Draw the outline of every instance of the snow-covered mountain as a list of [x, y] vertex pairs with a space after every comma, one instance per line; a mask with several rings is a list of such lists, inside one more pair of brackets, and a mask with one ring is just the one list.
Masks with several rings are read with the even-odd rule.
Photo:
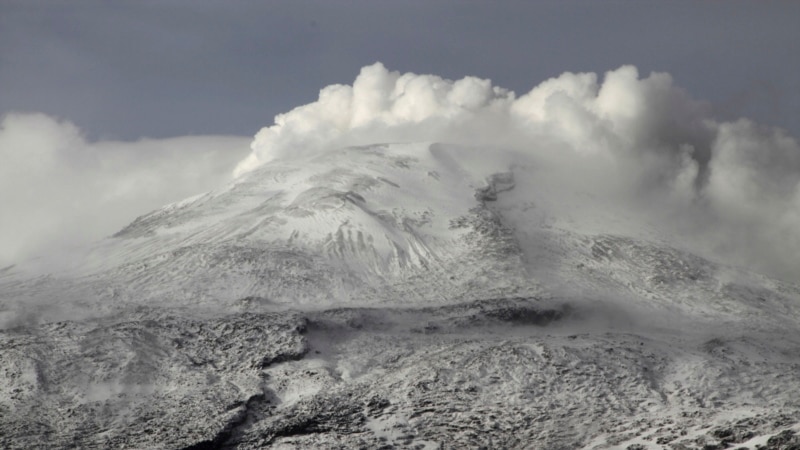
[[114, 235], [79, 254], [27, 262], [0, 272], [0, 443], [3, 448], [628, 448], [795, 448], [800, 438], [800, 286], [715, 262], [681, 241], [679, 237], [588, 191], [556, 192], [546, 168], [512, 150], [432, 143], [352, 147], [268, 163], [221, 189], [168, 206], [141, 217]]
[[[47, 280], [35, 280], [43, 295], [65, 296], [60, 279], [81, 280], [75, 301], [87, 302], [87, 296], [108, 308], [115, 304], [206, 305], [214, 309], [224, 304], [231, 306], [244, 297], [258, 297], [274, 305], [303, 306], [412, 304], [451, 303], [500, 295], [532, 295], [538, 289], [521, 264], [522, 254], [511, 231], [483, 200], [514, 187], [513, 173], [502, 161], [470, 170], [467, 161], [456, 162], [455, 156], [478, 151], [437, 144], [411, 144], [349, 148], [315, 157], [300, 158], [264, 166], [222, 189], [174, 204], [139, 218], [81, 258], [73, 258], [62, 272]], [[18, 291], [24, 298], [31, 294], [26, 283]]]

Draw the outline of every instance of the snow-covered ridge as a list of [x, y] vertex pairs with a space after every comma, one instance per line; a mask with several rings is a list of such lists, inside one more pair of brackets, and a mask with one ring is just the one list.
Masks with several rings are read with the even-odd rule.
[[502, 220], [485, 205], [500, 192], [514, 188], [509, 158], [497, 158], [482, 149], [424, 143], [352, 147], [324, 154], [269, 164], [240, 178], [224, 188], [171, 205], [138, 218], [111, 238], [101, 242], [82, 258], [73, 260], [67, 270], [55, 274], [56, 279], [75, 279], [99, 294], [100, 303], [166, 301], [175, 305], [203, 303], [213, 308], [249, 296], [260, 296], [283, 305], [358, 303], [362, 304], [440, 302], [487, 297], [507, 291], [511, 295], [537, 292], [536, 282], [526, 279], [516, 243]]
[[674, 229], [647, 220], [653, 217], [578, 184], [567, 191], [543, 162], [515, 149], [430, 143], [350, 147], [270, 162], [216, 191], [194, 197], [147, 214], [48, 275], [32, 262], [0, 271], [0, 354], [5, 355], [0, 373], [0, 446], [23, 449], [43, 440], [52, 446], [167, 448], [260, 448], [280, 444], [291, 448], [394, 447], [615, 448], [680, 445], [691, 449], [724, 442], [742, 444], [794, 442], [800, 422], [800, 372], [797, 361], [800, 288], [744, 269], [725, 266], [680, 240]]
[[[538, 159], [513, 149], [431, 143], [411, 143], [351, 147], [269, 163], [218, 190], [175, 203], [141, 217], [82, 256], [72, 258], [69, 267], [46, 278], [30, 278], [34, 265], [4, 271], [8, 304], [32, 296], [45, 305], [74, 301], [104, 309], [133, 303], [199, 307], [225, 311], [241, 299], [251, 297], [265, 298], [272, 307], [323, 307], [341, 305], [424, 305], [515, 296], [616, 297], [693, 314], [720, 314], [735, 320], [739, 308], [749, 304], [757, 317], [770, 305], [737, 300], [732, 291], [771, 291], [785, 302], [797, 295], [797, 287], [718, 264], [682, 241], [672, 228], [648, 222], [653, 217], [578, 186], [568, 191]], [[785, 308], [797, 310], [790, 301]]]

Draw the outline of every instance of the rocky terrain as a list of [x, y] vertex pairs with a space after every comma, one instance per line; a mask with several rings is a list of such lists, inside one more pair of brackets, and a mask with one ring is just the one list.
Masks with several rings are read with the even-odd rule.
[[799, 417], [800, 365], [795, 359], [800, 342], [772, 337], [735, 336], [728, 333], [653, 331], [635, 324], [604, 327], [595, 323], [580, 309], [549, 299], [493, 299], [435, 308], [407, 309], [340, 308], [308, 313], [237, 313], [217, 318], [195, 318], [146, 308], [99, 320], [53, 323], [2, 332], [0, 346], [3, 356], [2, 447], [7, 448], [310, 448], [731, 448], [794, 448]]
[[142, 216], [115, 235], [58, 266], [55, 258], [32, 261], [0, 271], [0, 447], [12, 449], [59, 448], [209, 449], [224, 448], [440, 448], [645, 449], [800, 449], [800, 286], [716, 262], [653, 230], [628, 231], [593, 213], [599, 224], [572, 218], [546, 197], [530, 198], [530, 192], [547, 192], [500, 158], [465, 166], [454, 161], [451, 146], [420, 144], [352, 148], [292, 164], [269, 164], [224, 188]]

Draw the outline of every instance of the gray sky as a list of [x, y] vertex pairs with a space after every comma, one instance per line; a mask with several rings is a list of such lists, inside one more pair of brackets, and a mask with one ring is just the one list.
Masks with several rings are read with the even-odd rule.
[[68, 1], [0, 0], [0, 115], [10, 112], [40, 112], [72, 121], [92, 139], [129, 139], [197, 134], [251, 135], [271, 122], [274, 115], [316, 99], [319, 89], [332, 83], [351, 83], [360, 67], [380, 60], [391, 70], [431, 73], [454, 79], [473, 74], [523, 94], [543, 80], [569, 70], [604, 72], [624, 64], [636, 64], [644, 76], [652, 70], [669, 72], [693, 97], [713, 101], [721, 118], [744, 116], [788, 129], [794, 136], [800, 135], [800, 2], [656, 2], [638, 1], [554, 2], [400, 1], [151, 1]]

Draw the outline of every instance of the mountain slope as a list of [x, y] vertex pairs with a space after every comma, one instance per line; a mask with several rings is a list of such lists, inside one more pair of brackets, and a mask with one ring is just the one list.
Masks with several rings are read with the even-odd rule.
[[358, 147], [271, 162], [219, 190], [170, 205], [143, 217], [63, 265], [58, 258], [23, 263], [0, 273], [0, 444], [7, 448], [337, 448], [701, 448], [730, 444], [790, 449], [800, 428], [800, 286], [718, 263], [681, 245], [680, 239], [587, 191], [554, 192], [546, 168], [511, 151], [427, 143]]
[[407, 303], [427, 302], [432, 298], [451, 302], [466, 298], [484, 298], [494, 290], [535, 291], [518, 262], [519, 249], [496, 215], [476, 198], [476, 189], [495, 189], [489, 177], [498, 171], [508, 171], [508, 165], [469, 172], [465, 163], [455, 163], [455, 147], [409, 144], [345, 149], [318, 157], [267, 165], [221, 190], [174, 204], [140, 218], [92, 250], [85, 258], [72, 262], [63, 277], [82, 280], [93, 291], [106, 291], [125, 302], [209, 303], [212, 307], [253, 295], [284, 304]]

